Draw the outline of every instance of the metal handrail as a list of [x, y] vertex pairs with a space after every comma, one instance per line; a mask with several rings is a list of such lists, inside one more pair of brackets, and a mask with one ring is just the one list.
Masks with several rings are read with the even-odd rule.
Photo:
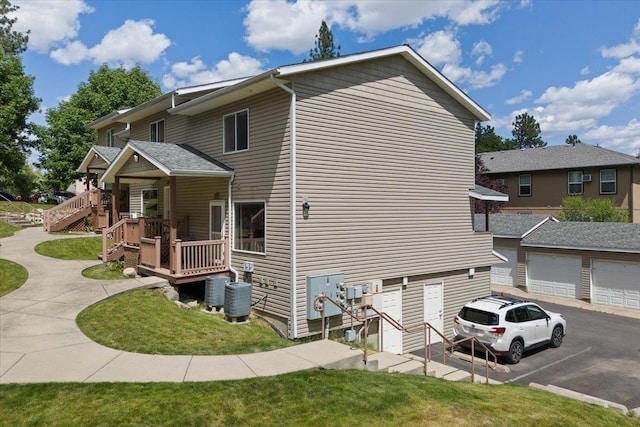
[[[446, 364], [446, 344], [449, 344], [449, 348], [450, 358], [453, 354], [455, 346], [463, 343], [467, 341], [471, 341], [472, 366], [471, 381], [475, 383], [475, 345], [478, 343], [485, 353], [485, 375], [486, 383], [489, 382], [488, 369], [496, 370], [497, 366], [497, 356], [488, 347], [475, 337], [469, 337], [456, 341], [451, 341], [435, 328], [428, 322], [421, 322], [404, 326], [390, 316], [385, 312], [380, 312], [371, 305], [359, 305], [355, 315], [340, 304], [329, 297], [325, 295], [317, 295], [314, 299], [313, 309], [321, 313], [322, 338], [325, 339], [325, 305], [327, 300], [340, 309], [342, 313], [347, 315], [356, 321], [363, 323], [365, 341], [363, 351], [363, 360], [366, 366], [368, 358], [367, 345], [369, 312], [372, 311], [382, 320], [386, 320], [395, 328], [401, 331], [409, 333], [414, 333], [421, 330], [424, 331], [424, 357], [423, 374], [427, 376], [428, 368], [428, 363], [431, 359], [431, 336], [430, 331], [433, 331], [442, 338], [443, 348], [443, 364]], [[381, 321], [379, 328], [381, 339], [381, 348], [383, 341], [383, 330]], [[493, 367], [489, 362], [489, 356], [493, 357]], [[363, 314], [363, 317], [360, 316], [360, 310]]]

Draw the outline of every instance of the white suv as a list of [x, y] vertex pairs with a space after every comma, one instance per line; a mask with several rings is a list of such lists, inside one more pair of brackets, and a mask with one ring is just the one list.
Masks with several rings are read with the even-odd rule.
[[560, 314], [546, 311], [536, 304], [528, 301], [500, 296], [490, 296], [476, 299], [465, 305], [455, 317], [453, 330], [456, 340], [473, 336], [493, 350], [499, 356], [503, 356], [508, 363], [517, 364], [520, 360], [524, 351], [547, 344], [551, 347], [555, 348], [560, 346], [566, 333], [566, 322]]

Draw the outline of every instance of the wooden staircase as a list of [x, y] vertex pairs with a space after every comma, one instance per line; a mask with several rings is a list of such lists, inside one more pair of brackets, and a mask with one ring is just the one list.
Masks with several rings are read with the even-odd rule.
[[43, 226], [43, 230], [51, 232], [70, 230], [75, 230], [86, 229], [85, 218], [99, 211], [101, 196], [101, 189], [95, 189], [90, 191], [86, 191], [50, 209], [44, 211]]

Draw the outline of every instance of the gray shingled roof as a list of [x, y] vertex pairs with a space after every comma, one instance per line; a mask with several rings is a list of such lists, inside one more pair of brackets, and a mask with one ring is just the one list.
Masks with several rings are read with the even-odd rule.
[[534, 232], [525, 237], [521, 242], [522, 246], [576, 249], [614, 252], [621, 252], [640, 253], [640, 224], [630, 223], [570, 222], [547, 222]]
[[482, 197], [486, 197], [488, 199], [503, 198], [507, 198], [508, 200], [508, 195], [504, 193], [485, 187], [477, 184], [475, 184], [473, 191]]
[[209, 156], [186, 144], [178, 144], [147, 142], [130, 140], [128, 144], [137, 152], [153, 163], [161, 165], [172, 174], [178, 173], [217, 172], [231, 172], [234, 170], [229, 167]]
[[481, 158], [489, 173], [523, 172], [528, 171], [563, 169], [610, 166], [619, 165], [640, 164], [640, 159], [600, 147], [583, 143], [579, 143], [574, 146], [566, 144], [562, 145], [537, 148], [531, 148], [523, 150], [511, 150], [495, 152], [480, 153]]
[[102, 157], [110, 164], [116, 157], [121, 150], [122, 149], [117, 147], [97, 146], [92, 146], [92, 149]]
[[[507, 214], [490, 214], [489, 219], [489, 231], [493, 233], [494, 237], [513, 238], [521, 238], [528, 232], [545, 221], [550, 219], [550, 216], [542, 215], [529, 215]], [[474, 231], [485, 231], [485, 214], [475, 214], [474, 223]]]

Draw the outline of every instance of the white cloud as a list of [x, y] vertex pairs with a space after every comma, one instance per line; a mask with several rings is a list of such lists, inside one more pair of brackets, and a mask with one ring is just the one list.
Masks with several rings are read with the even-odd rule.
[[94, 9], [81, 0], [54, 0], [42, 1], [12, 0], [12, 4], [19, 7], [15, 14], [18, 19], [14, 27], [15, 31], [23, 32], [30, 31], [29, 38], [29, 48], [41, 53], [46, 53], [53, 45], [70, 40], [76, 37], [80, 28], [79, 16], [84, 13], [93, 13]]
[[323, 19], [330, 25], [337, 25], [344, 29], [361, 34], [361, 40], [369, 40], [379, 34], [396, 29], [417, 27], [426, 20], [444, 18], [459, 26], [488, 24], [496, 20], [501, 6], [498, 0], [486, 0], [474, 2], [422, 1], [407, 0], [385, 1], [351, 0], [337, 1], [315, 0], [290, 2], [285, 0], [252, 0], [246, 8], [248, 13], [244, 21], [247, 43], [261, 52], [276, 49], [288, 50], [297, 55], [306, 51], [313, 47], [314, 37]]
[[610, 47], [602, 47], [601, 52], [602, 56], [606, 58], [624, 58], [640, 53], [640, 19], [632, 31], [632, 35], [630, 39], [627, 43], [624, 43]]
[[98, 45], [89, 48], [79, 41], [70, 42], [62, 48], [52, 51], [50, 55], [53, 59], [65, 65], [76, 64], [89, 59], [95, 63], [106, 63], [120, 65], [129, 68], [137, 63], [146, 64], [152, 63], [159, 59], [167, 48], [171, 45], [171, 41], [166, 35], [153, 32], [154, 21], [150, 20], [133, 21], [128, 19], [122, 26], [107, 33]]
[[510, 105], [512, 105], [520, 103], [528, 99], [532, 96], [532, 92], [528, 90], [522, 90], [519, 95], [509, 99], [505, 101], [505, 104]]
[[456, 64], [460, 63], [462, 55], [460, 43], [456, 38], [455, 34], [449, 31], [440, 30], [432, 33], [421, 39], [408, 40], [408, 43], [415, 46], [418, 53], [435, 67], [440, 67], [446, 64]]
[[640, 121], [633, 119], [625, 125], [617, 126], [600, 126], [585, 133], [581, 137], [585, 142], [596, 143], [604, 147], [608, 148], [628, 154], [635, 155], [640, 149]]
[[472, 55], [477, 57], [476, 61], [476, 65], [481, 66], [484, 61], [487, 55], [490, 55], [494, 52], [490, 44], [483, 40], [482, 41], [474, 43], [471, 53]]
[[222, 60], [217, 63], [210, 70], [200, 57], [192, 58], [190, 62], [179, 62], [172, 65], [170, 73], [163, 75], [163, 85], [168, 89], [173, 89], [180, 87], [191, 86], [255, 75], [263, 71], [264, 63], [258, 59], [232, 52], [227, 59]]
[[516, 51], [513, 57], [513, 62], [518, 64], [521, 63], [522, 63], [523, 59], [524, 51], [520, 50]]
[[590, 73], [590, 67], [588, 66], [586, 66], [582, 68], [580, 72], [581, 75], [589, 75]]

